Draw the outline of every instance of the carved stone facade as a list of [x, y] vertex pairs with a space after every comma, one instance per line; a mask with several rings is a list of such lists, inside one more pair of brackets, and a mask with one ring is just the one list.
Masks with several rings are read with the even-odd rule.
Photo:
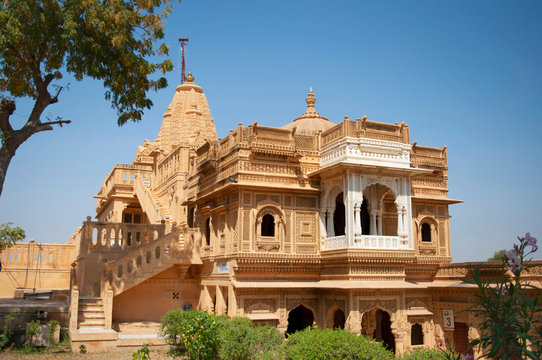
[[[479, 336], [474, 321], [465, 310], [471, 301], [465, 288], [455, 279], [466, 275], [473, 265], [450, 265], [449, 205], [459, 202], [448, 197], [446, 148], [430, 148], [411, 143], [407, 124], [386, 124], [362, 118], [333, 123], [315, 111], [315, 94], [310, 90], [305, 113], [282, 128], [240, 124], [219, 140], [203, 90], [188, 77], [189, 82], [179, 86], [163, 120], [157, 140], [139, 146], [133, 164], [116, 164], [97, 194], [97, 221], [86, 220], [74, 239], [78, 254], [72, 269], [70, 324], [73, 346], [88, 340], [83, 329], [90, 326], [105, 329], [99, 348], [118, 347], [118, 333], [129, 331], [135, 322], [156, 322], [169, 308], [201, 309], [231, 316], [246, 316], [259, 324], [272, 324], [284, 332], [315, 323], [322, 327], [341, 327], [382, 340], [399, 354], [417, 347], [444, 346]], [[103, 302], [103, 323], [93, 325], [85, 319], [88, 298]], [[457, 323], [467, 326], [464, 340], [445, 324], [444, 311], [453, 311]]]

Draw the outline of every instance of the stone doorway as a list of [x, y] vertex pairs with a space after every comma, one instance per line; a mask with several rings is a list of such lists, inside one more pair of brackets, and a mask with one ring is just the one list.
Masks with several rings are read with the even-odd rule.
[[391, 321], [389, 313], [377, 308], [363, 314], [362, 321], [362, 333], [363, 333], [377, 341], [382, 341], [388, 350], [395, 352], [395, 339], [391, 329]]
[[344, 329], [345, 323], [345, 316], [344, 312], [340, 309], [338, 309], [334, 312], [333, 321], [333, 328], [336, 329]]
[[469, 342], [468, 335], [468, 327], [466, 323], [455, 322], [454, 327], [454, 349], [457, 353], [467, 355], [473, 355], [473, 351], [468, 346]]
[[302, 305], [298, 306], [289, 312], [288, 321], [288, 325], [286, 335], [293, 333], [297, 331], [302, 330], [310, 326], [314, 323], [314, 317], [313, 312], [309, 309]]
[[378, 341], [383, 341], [386, 348], [394, 352], [395, 352], [395, 340], [391, 330], [391, 323], [389, 314], [381, 309], [377, 309], [375, 313], [376, 329], [375, 329], [373, 338]]

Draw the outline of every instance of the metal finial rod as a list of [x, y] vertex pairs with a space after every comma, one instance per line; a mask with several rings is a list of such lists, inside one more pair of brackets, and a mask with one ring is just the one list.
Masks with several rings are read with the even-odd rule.
[[185, 73], [186, 69], [185, 62], [185, 55], [184, 57], [186, 43], [189, 40], [188, 37], [179, 37], [178, 39], [180, 44], [181, 56], [181, 83], [182, 85], [185, 81]]

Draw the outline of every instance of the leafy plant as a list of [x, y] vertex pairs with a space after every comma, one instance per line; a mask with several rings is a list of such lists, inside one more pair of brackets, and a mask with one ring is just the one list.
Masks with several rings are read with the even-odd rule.
[[177, 352], [184, 351], [187, 358], [192, 360], [201, 359], [212, 359], [216, 357], [218, 353], [219, 343], [219, 328], [222, 321], [219, 317], [200, 311], [183, 311], [178, 309], [167, 312], [162, 319], [161, 324], [160, 333], [172, 347], [172, 352]]
[[[47, 107], [58, 102], [61, 91], [67, 86], [60, 81], [69, 74], [78, 80], [88, 77], [102, 81], [106, 90], [105, 97], [118, 112], [118, 125], [131, 121], [140, 121], [144, 110], [154, 105], [148, 95], [149, 91], [162, 89], [167, 86], [167, 78], [153, 76], [158, 71], [165, 73], [172, 70], [173, 65], [170, 59], [158, 61], [159, 57], [168, 54], [169, 47], [164, 43], [156, 46], [157, 41], [164, 38], [164, 21], [171, 11], [171, 2], [167, 0], [127, 0], [107, 1], [95, 0], [47, 1], [25, 0], [3, 0], [0, 9], [0, 162], [0, 195], [9, 164], [19, 146], [36, 133], [53, 130], [53, 126], [69, 124], [70, 120], [41, 118]], [[23, 126], [18, 129], [13, 129], [14, 121], [10, 118], [16, 111], [15, 98], [30, 98], [33, 102], [33, 108]]]
[[270, 326], [254, 327], [251, 320], [247, 318], [234, 318], [223, 325], [220, 330], [220, 347], [219, 354], [221, 359], [226, 360], [274, 359], [278, 359], [284, 337], [276, 328]]
[[397, 357], [398, 360], [464, 360], [473, 359], [472, 355], [464, 355], [456, 353], [452, 348], [446, 350], [444, 349], [416, 349], [406, 354]]
[[487, 259], [487, 261], [496, 262], [501, 262], [505, 260], [505, 255], [507, 251], [506, 249], [501, 249], [503, 250], [496, 251], [493, 255], [493, 256]]
[[289, 360], [322, 360], [343, 359], [360, 360], [371, 359], [390, 360], [394, 359], [394, 354], [385, 348], [383, 344], [341, 329], [315, 329], [307, 328], [290, 335], [285, 346], [285, 358]]
[[132, 354], [132, 360], [150, 360], [150, 355], [149, 344], [143, 344], [141, 348]]
[[464, 280], [476, 285], [479, 291], [473, 294], [476, 298], [476, 304], [468, 310], [472, 312], [480, 319], [480, 337], [469, 343], [471, 347], [480, 346], [484, 355], [490, 358], [509, 359], [542, 359], [542, 325], [540, 319], [542, 311], [540, 304], [542, 300], [542, 295], [539, 290], [522, 279], [522, 275], [531, 267], [528, 257], [538, 249], [536, 239], [528, 233], [523, 237], [518, 237], [519, 244], [514, 244], [513, 249], [505, 253], [504, 257], [502, 275], [494, 281], [488, 281], [481, 278], [479, 269], [476, 269], [472, 275], [472, 280]]
[[85, 346], [84, 342], [81, 342], [79, 346], [79, 350], [81, 354], [87, 353], [86, 344]]
[[13, 223], [8, 222], [0, 225], [0, 252], [14, 245], [17, 241], [21, 241], [26, 237], [25, 233], [23, 229], [19, 227], [12, 227]]
[[52, 320], [48, 322], [49, 328], [49, 334], [48, 336], [49, 344], [53, 345], [55, 344], [54, 339], [54, 334], [57, 327], [58, 325], [59, 327], [59, 322], [56, 320]]
[[34, 347], [33, 344], [33, 340], [34, 336], [38, 333], [38, 328], [40, 324], [41, 323], [37, 320], [35, 321], [31, 321], [26, 324], [26, 337], [27, 339], [26, 344], [26, 348], [30, 350]]

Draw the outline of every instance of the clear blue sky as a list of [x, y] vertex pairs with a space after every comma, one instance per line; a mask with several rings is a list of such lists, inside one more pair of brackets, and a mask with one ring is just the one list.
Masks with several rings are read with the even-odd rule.
[[[430, 147], [448, 145], [450, 197], [466, 201], [451, 207], [452, 253], [455, 261], [485, 260], [499, 249], [510, 247], [517, 236], [528, 232], [542, 241], [542, 23], [542, 2], [538, 1], [240, 1], [204, 1], [186, 0], [175, 6], [165, 30], [173, 61], [178, 64], [177, 36], [189, 36], [187, 64], [207, 96], [219, 136], [224, 137], [239, 121], [246, 125], [255, 121], [262, 125], [282, 126], [304, 112], [307, 89], [312, 86], [317, 97], [316, 110], [334, 122], [366, 115], [372, 120], [388, 122], [406, 122], [411, 130], [411, 140]], [[73, 120], [71, 125], [34, 136], [19, 149], [9, 169], [0, 204], [0, 222], [12, 221], [26, 230], [28, 237], [40, 242], [65, 242], [87, 215], [95, 216], [95, 195], [107, 173], [115, 163], [132, 163], [138, 145], [155, 138], [179, 77], [178, 68], [168, 76], [171, 87], [153, 95], [154, 108], [146, 113], [142, 122], [117, 128], [116, 115], [104, 98], [102, 84], [89, 80], [79, 82], [65, 78], [71, 83], [70, 90], [62, 94], [59, 103], [50, 107], [47, 114]], [[18, 102], [15, 125], [22, 125], [29, 112], [28, 102]]]

